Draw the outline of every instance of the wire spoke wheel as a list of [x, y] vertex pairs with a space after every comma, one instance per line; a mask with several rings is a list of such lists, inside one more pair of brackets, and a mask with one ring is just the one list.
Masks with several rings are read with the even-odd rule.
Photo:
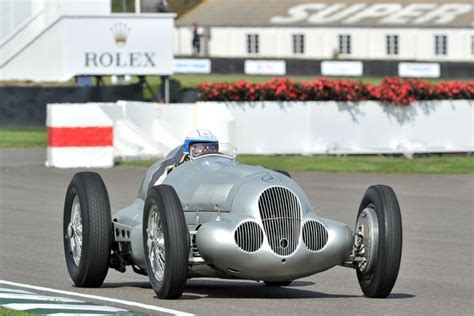
[[184, 214], [181, 203], [173, 187], [166, 185], [160, 185], [149, 188], [145, 203], [143, 217], [143, 243], [147, 273], [151, 284], [158, 297], [162, 299], [174, 299], [178, 298], [182, 295], [187, 278], [188, 266], [188, 258], [190, 250], [189, 239], [189, 232], [185, 221]]
[[148, 254], [152, 270], [155, 277], [158, 281], [162, 281], [165, 269], [166, 259], [166, 253], [164, 239], [163, 227], [161, 219], [157, 205], [153, 205], [150, 210], [148, 222], [148, 227], [147, 231], [148, 235], [148, 239], [147, 244], [149, 249]]
[[375, 262], [376, 250], [378, 246], [379, 230], [378, 220], [377, 215], [374, 209], [376, 207], [372, 204], [367, 207], [359, 214], [356, 225], [356, 231], [358, 239], [358, 242], [356, 246], [357, 254], [365, 260], [361, 261], [358, 267], [359, 271], [364, 272], [371, 272]]
[[359, 284], [365, 296], [373, 298], [385, 298], [390, 294], [395, 283], [398, 275], [401, 260], [402, 248], [402, 224], [399, 204], [395, 193], [391, 187], [384, 185], [374, 185], [368, 188], [361, 202], [357, 218], [355, 233], [356, 231], [355, 248], [356, 256], [362, 259], [356, 269]]
[[69, 239], [71, 249], [74, 262], [79, 267], [81, 257], [82, 247], [82, 229], [83, 231], [81, 209], [79, 195], [75, 195], [72, 205], [71, 216], [71, 220], [68, 227], [67, 236]]
[[69, 275], [77, 287], [97, 287], [101, 286], [108, 272], [112, 238], [112, 224], [109, 197], [104, 182], [97, 173], [89, 172], [78, 172], [72, 179], [66, 193], [63, 220], [64, 251]]

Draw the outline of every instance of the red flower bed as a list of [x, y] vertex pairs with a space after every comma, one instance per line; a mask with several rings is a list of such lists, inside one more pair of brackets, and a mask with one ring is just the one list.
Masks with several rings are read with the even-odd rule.
[[406, 105], [417, 100], [470, 99], [474, 99], [474, 81], [463, 82], [453, 81], [434, 84], [414, 79], [391, 78], [387, 77], [378, 86], [350, 80], [330, 80], [326, 78], [322, 78], [307, 82], [293, 82], [286, 78], [275, 79], [264, 83], [249, 83], [244, 80], [232, 83], [204, 83], [198, 86], [201, 100], [206, 101], [318, 101], [324, 100], [347, 101], [377, 100], [386, 104], [390, 103]]

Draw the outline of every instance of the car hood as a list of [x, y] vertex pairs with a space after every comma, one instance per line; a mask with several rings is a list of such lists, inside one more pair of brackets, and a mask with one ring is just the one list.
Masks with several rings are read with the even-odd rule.
[[215, 156], [209, 156], [185, 162], [168, 174], [163, 183], [173, 186], [177, 193], [183, 206], [184, 211], [230, 211], [233, 198], [241, 186], [250, 181], [267, 176], [273, 172], [262, 167], [241, 164], [234, 160], [223, 157]]

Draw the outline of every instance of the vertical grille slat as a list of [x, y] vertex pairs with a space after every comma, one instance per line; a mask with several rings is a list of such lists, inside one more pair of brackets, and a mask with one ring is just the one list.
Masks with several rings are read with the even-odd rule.
[[258, 249], [263, 241], [263, 234], [260, 229], [257, 225], [253, 225], [252, 234], [254, 236], [258, 236], [260, 232], [261, 236], [262, 234], [261, 238], [252, 238], [253, 244], [253, 249]]
[[263, 232], [259, 225], [255, 222], [251, 221], [246, 221], [248, 222], [244, 222], [238, 226], [234, 234], [234, 238], [236, 243], [242, 251], [251, 252], [255, 252], [260, 248], [263, 243]]
[[322, 249], [326, 244], [328, 240], [328, 232], [325, 226], [317, 221], [311, 220], [306, 222], [303, 226], [303, 240], [307, 248], [312, 251], [318, 251]]
[[266, 235], [271, 248], [277, 255], [287, 256], [291, 254], [296, 250], [299, 241], [301, 220], [301, 207], [298, 199], [294, 193], [288, 189], [283, 187], [275, 186], [267, 189], [262, 192], [259, 198], [258, 203], [260, 214]]

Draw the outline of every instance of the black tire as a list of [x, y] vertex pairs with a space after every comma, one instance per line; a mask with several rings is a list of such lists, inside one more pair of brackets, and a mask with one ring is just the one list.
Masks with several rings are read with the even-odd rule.
[[[112, 227], [110, 203], [107, 190], [101, 177], [97, 173], [89, 172], [81, 172], [74, 175], [67, 190], [64, 207], [63, 226], [63, 233], [65, 256], [68, 271], [74, 283], [77, 287], [100, 287], [102, 284], [108, 272], [112, 238]], [[82, 226], [82, 249], [80, 253], [79, 259], [74, 259], [71, 241], [73, 234], [79, 234], [79, 228], [75, 232], [72, 228], [68, 231], [71, 221], [71, 216], [73, 203], [77, 195], [80, 208], [77, 214], [81, 214]]]
[[291, 281], [264, 281], [265, 285], [267, 286], [274, 287], [287, 286], [291, 284], [293, 282]]
[[284, 170], [274, 170], [274, 171], [284, 175], [290, 178], [292, 178], [289, 172]]
[[358, 213], [358, 217], [364, 209], [368, 207], [373, 208], [377, 216], [378, 228], [378, 245], [375, 252], [373, 268], [368, 271], [361, 272], [359, 269], [356, 270], [359, 283], [364, 295], [371, 298], [385, 298], [390, 294], [398, 275], [400, 265], [402, 250], [402, 222], [399, 204], [395, 193], [391, 187], [384, 185], [374, 185], [368, 188], [361, 202]]
[[[188, 258], [190, 249], [189, 232], [186, 224], [182, 206], [174, 188], [168, 185], [160, 185], [149, 188], [143, 214], [143, 238], [147, 272], [152, 286], [158, 297], [162, 299], [178, 299], [182, 294], [187, 280]], [[159, 216], [161, 220], [165, 253], [164, 257], [165, 261], [163, 275], [161, 280], [156, 278], [152, 268], [149, 254], [148, 237], [148, 223], [150, 219], [150, 211], [157, 207]]]

